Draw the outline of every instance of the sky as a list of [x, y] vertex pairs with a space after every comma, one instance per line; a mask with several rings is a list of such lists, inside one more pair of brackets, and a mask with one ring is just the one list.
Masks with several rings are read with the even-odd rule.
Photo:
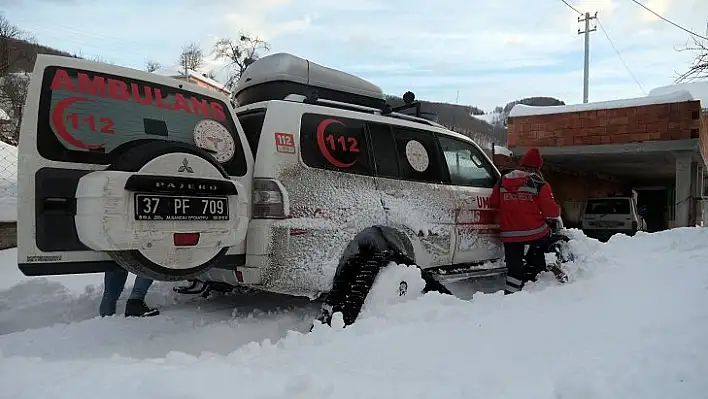
[[[477, 106], [487, 112], [500, 105], [529, 96], [551, 96], [572, 104], [583, 102], [584, 38], [578, 34], [578, 15], [560, 0], [440, 0], [434, 1], [408, 0], [171, 0], [133, 0], [111, 1], [67, 0], [0, 0], [0, 9], [10, 21], [34, 35], [42, 44], [88, 56], [96, 56], [115, 64], [142, 69], [149, 58], [168, 66], [175, 64], [183, 44], [194, 41], [200, 44], [207, 54], [219, 37], [237, 37], [244, 31], [268, 41], [272, 52], [288, 52], [362, 77], [378, 85], [388, 94], [401, 95], [409, 89], [420, 99]], [[693, 57], [690, 53], [676, 51], [690, 41], [690, 35], [659, 19], [629, 0], [566, 0], [581, 12], [597, 12], [600, 25], [590, 36], [589, 102], [642, 96], [655, 87], [671, 84], [679, 72], [685, 71]], [[704, 36], [708, 35], [708, 0], [639, 0], [651, 9], [686, 28]], [[218, 62], [212, 60], [207, 64], [222, 76], [226, 73]], [[626, 69], [611, 43], [615, 46], [631, 73]]]

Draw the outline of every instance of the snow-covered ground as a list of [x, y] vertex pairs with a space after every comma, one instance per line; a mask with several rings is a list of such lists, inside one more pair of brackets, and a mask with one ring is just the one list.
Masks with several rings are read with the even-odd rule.
[[0, 393], [7, 398], [211, 398], [224, 396], [243, 398], [550, 398], [557, 399], [642, 398], [704, 398], [708, 389], [708, 255], [708, 229], [684, 228], [666, 232], [614, 238], [604, 245], [575, 232], [574, 249], [579, 259], [570, 266], [571, 282], [560, 287], [549, 275], [520, 293], [505, 297], [499, 292], [460, 299], [433, 293], [384, 307], [371, 302], [357, 323], [344, 329], [318, 326], [311, 334], [306, 332], [318, 306], [303, 300], [256, 294], [200, 300], [170, 293], [172, 284], [157, 283], [147, 300], [162, 307], [162, 315], [150, 319], [95, 318], [102, 284], [101, 275], [26, 278], [16, 270], [14, 249], [0, 253]]

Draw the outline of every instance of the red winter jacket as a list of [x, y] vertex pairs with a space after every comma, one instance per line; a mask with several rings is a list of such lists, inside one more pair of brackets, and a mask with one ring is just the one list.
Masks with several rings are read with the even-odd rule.
[[501, 186], [495, 184], [490, 200], [490, 206], [499, 210], [500, 218], [500, 236], [502, 242], [529, 242], [543, 237], [550, 232], [545, 219], [560, 217], [560, 208], [554, 198], [550, 185], [537, 175], [519, 170], [515, 170], [502, 177]]

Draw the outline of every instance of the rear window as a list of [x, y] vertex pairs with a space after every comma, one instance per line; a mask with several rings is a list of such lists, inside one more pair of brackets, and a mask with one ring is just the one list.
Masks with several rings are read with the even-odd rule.
[[585, 209], [585, 213], [595, 215], [630, 214], [630, 201], [627, 199], [621, 199], [601, 199], [589, 200]]
[[201, 121], [208, 120], [216, 121], [219, 125], [212, 124], [211, 128], [222, 126], [235, 138], [237, 148], [234, 156], [223, 165], [231, 176], [244, 176], [247, 170], [245, 155], [234, 123], [229, 114], [227, 105], [222, 101], [188, 91], [130, 78], [62, 67], [48, 67], [44, 73], [38, 116], [38, 150], [43, 157], [56, 161], [101, 164], [109, 164], [122, 150], [146, 140], [166, 140], [194, 144], [194, 130]]

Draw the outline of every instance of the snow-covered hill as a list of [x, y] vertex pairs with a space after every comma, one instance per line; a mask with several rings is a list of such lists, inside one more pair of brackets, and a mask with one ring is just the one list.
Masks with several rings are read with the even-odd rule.
[[151, 319], [96, 318], [101, 282], [101, 275], [27, 278], [16, 271], [14, 249], [0, 253], [0, 393], [7, 398], [203, 398], [226, 397], [249, 398], [443, 398], [654, 399], [693, 399], [705, 397], [708, 387], [708, 293], [708, 229], [686, 228], [632, 238], [616, 236], [605, 245], [577, 234], [572, 246], [580, 258], [571, 266], [572, 282], [559, 287], [550, 276], [528, 287], [527, 291], [504, 297], [501, 293], [475, 294], [471, 301], [432, 293], [391, 307], [367, 309], [358, 322], [346, 329], [322, 328], [306, 333], [317, 306], [306, 301], [259, 294], [201, 300], [177, 297], [169, 291], [171, 284], [157, 283], [148, 300], [162, 306], [163, 314]]

